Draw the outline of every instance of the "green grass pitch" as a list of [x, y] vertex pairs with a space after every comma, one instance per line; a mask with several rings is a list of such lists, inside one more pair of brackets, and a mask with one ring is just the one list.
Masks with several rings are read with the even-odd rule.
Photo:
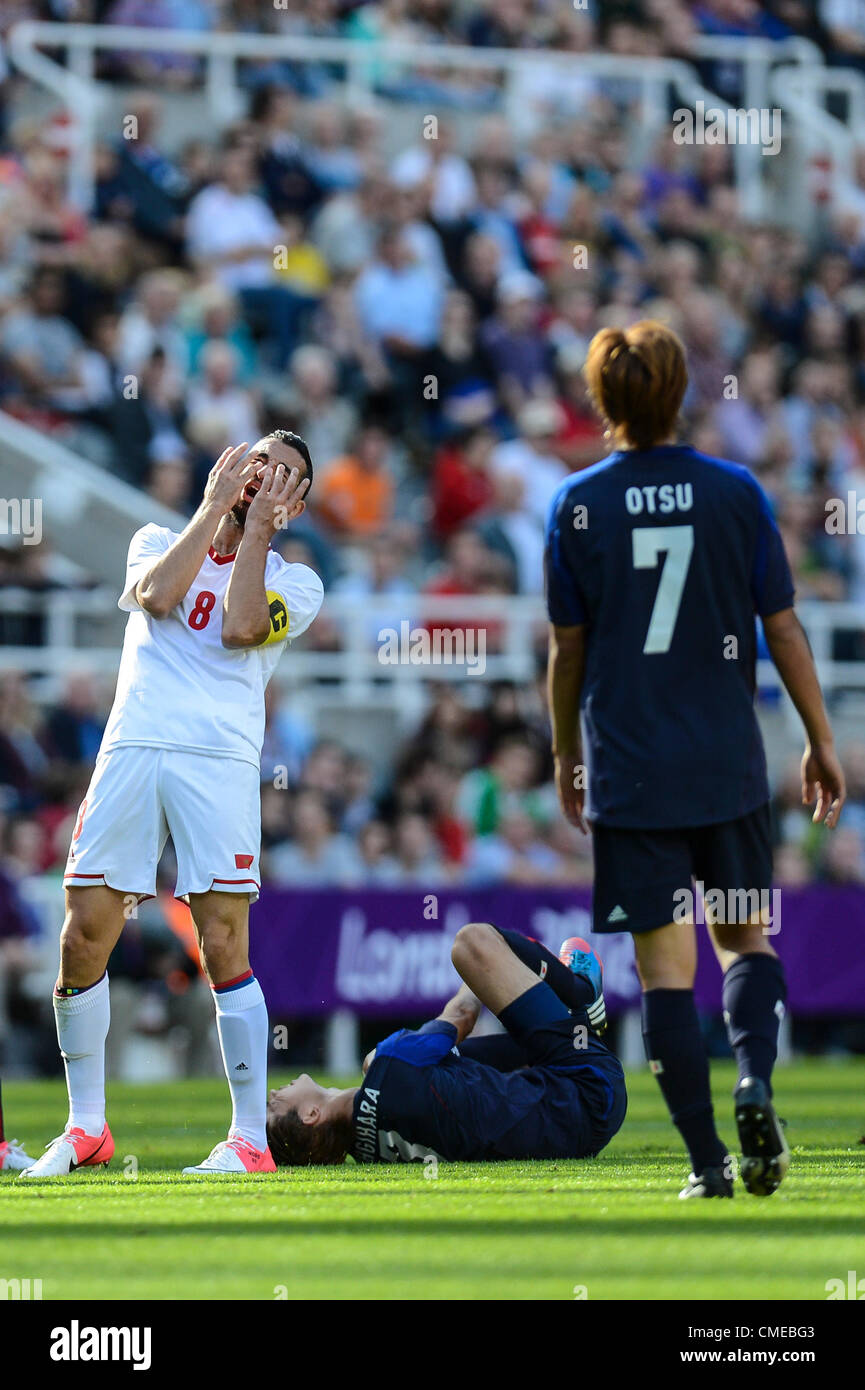
[[[865, 1269], [865, 1063], [806, 1062], [778, 1070], [778, 1111], [788, 1119], [793, 1162], [788, 1180], [771, 1199], [752, 1199], [738, 1183], [735, 1202], [679, 1202], [676, 1195], [688, 1168], [652, 1077], [641, 1071], [629, 1076], [630, 1110], [624, 1129], [598, 1159], [592, 1161], [440, 1165], [436, 1177], [419, 1165], [292, 1170], [253, 1180], [182, 1178], [180, 1166], [200, 1160], [226, 1131], [226, 1095], [221, 1081], [110, 1087], [110, 1118], [118, 1150], [108, 1170], [30, 1186], [0, 1174], [0, 1278], [41, 1278], [44, 1300], [107, 1299], [544, 1299], [825, 1300], [827, 1280]], [[7, 1127], [35, 1155], [63, 1122], [64, 1096], [60, 1083], [8, 1083], [3, 1087]], [[713, 1067], [716, 1105], [727, 1141], [735, 1141], [731, 1110], [732, 1067]]]

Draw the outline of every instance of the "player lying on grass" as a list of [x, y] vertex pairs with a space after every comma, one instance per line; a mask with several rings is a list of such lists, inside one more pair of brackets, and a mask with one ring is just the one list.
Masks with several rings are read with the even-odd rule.
[[232, 1103], [230, 1133], [193, 1172], [231, 1171], [239, 1174], [273, 1170], [265, 1139], [267, 1008], [248, 961], [248, 916], [258, 892], [260, 836], [260, 758], [265, 720], [263, 692], [285, 646], [310, 625], [324, 597], [321, 579], [305, 565], [287, 563], [270, 545], [276, 531], [303, 513], [313, 470], [308, 448], [300, 436], [278, 429], [254, 444], [227, 449], [209, 473], [202, 503], [181, 534], [150, 524], [132, 538], [120, 608], [129, 613], [114, 703], [88, 790], [80, 809], [65, 870], [66, 908], [54, 1009], [70, 1100], [66, 1128], [21, 1176], [25, 1180], [64, 1176], [77, 1168], [107, 1163], [115, 1148], [105, 1115], [104, 1052], [110, 1018], [107, 962], [133, 907], [156, 891], [156, 868], [170, 830], [177, 861], [176, 895], [189, 901], [204, 968], [213, 989], [218, 1036]]
[[[269, 1095], [267, 1128], [269, 1147], [277, 1164], [339, 1164], [349, 1154], [360, 1163], [421, 1161], [431, 1158], [460, 1161], [594, 1157], [621, 1127], [627, 1105], [623, 1068], [595, 1031], [604, 1025], [601, 963], [580, 937], [565, 942], [558, 959], [539, 943], [481, 922], [464, 926], [455, 938], [451, 959], [465, 983], [439, 1016], [416, 1031], [400, 1030], [384, 1040], [366, 1060], [363, 1084], [346, 1089], [324, 1088], [305, 1074]], [[470, 1038], [482, 1003], [503, 1023], [507, 1034]]]

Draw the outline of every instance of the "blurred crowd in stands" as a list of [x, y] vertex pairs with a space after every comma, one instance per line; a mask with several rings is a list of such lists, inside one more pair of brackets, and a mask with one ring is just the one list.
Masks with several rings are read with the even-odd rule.
[[[102, 131], [93, 206], [82, 210], [67, 201], [65, 121], [15, 117], [16, 78], [8, 78], [0, 174], [0, 405], [183, 514], [194, 508], [211, 463], [227, 442], [254, 438], [276, 424], [295, 427], [309, 439], [318, 474], [309, 512], [288, 543], [332, 584], [388, 593], [444, 584], [448, 592], [540, 592], [543, 515], [560, 478], [602, 456], [605, 440], [587, 404], [580, 369], [596, 328], [661, 315], [684, 336], [692, 370], [683, 423], [696, 446], [752, 466], [776, 504], [802, 597], [859, 599], [865, 594], [865, 543], [857, 534], [827, 534], [825, 505], [865, 476], [865, 147], [857, 185], [822, 211], [817, 235], [743, 217], [728, 145], [676, 145], [669, 124], [643, 160], [634, 162], [632, 89], [615, 80], [548, 73], [519, 99], [523, 130], [491, 103], [466, 123], [447, 114], [402, 117], [403, 141], [395, 153], [385, 99], [348, 107], [336, 74], [322, 73], [312, 91], [309, 64], [243, 65], [248, 114], [215, 136], [172, 143], [159, 96], [145, 90], [139, 59], [126, 54], [117, 74], [138, 80], [116, 132]], [[460, 38], [471, 44], [598, 46], [617, 52], [679, 52], [677, 30], [779, 36], [804, 26], [813, 6], [745, 3], [608, 5], [602, 21], [556, 3], [339, 5], [333, 0], [283, 8], [121, 1], [109, 6], [48, 5], [56, 15], [186, 27], [275, 25], [293, 33]], [[37, 559], [6, 553], [0, 578], [25, 582]], [[311, 641], [339, 640], [321, 624]]]
[[[20, 79], [0, 63], [0, 407], [185, 516], [196, 507], [207, 472], [223, 447], [284, 426], [308, 439], [317, 473], [308, 511], [279, 541], [285, 557], [313, 564], [329, 592], [392, 600], [397, 618], [415, 594], [541, 594], [544, 516], [560, 478], [603, 457], [606, 442], [587, 402], [580, 368], [598, 327], [663, 316], [685, 339], [692, 374], [682, 424], [695, 446], [753, 468], [774, 503], [802, 598], [865, 601], [865, 537], [826, 533], [826, 500], [865, 486], [865, 145], [847, 193], [819, 207], [815, 236], [769, 218], [755, 225], [744, 218], [728, 147], [676, 145], [669, 125], [645, 158], [635, 159], [633, 85], [579, 72], [581, 52], [684, 57], [723, 100], [740, 101], [737, 66], [693, 55], [697, 35], [808, 37], [833, 61], [865, 69], [865, 6], [845, 3], [650, 0], [579, 7], [556, 0], [318, 0], [286, 5], [196, 0], [0, 2], [0, 34], [20, 18], [421, 42], [430, 49], [427, 65], [376, 71], [371, 102], [347, 104], [338, 64], [245, 59], [238, 67], [247, 113], [228, 128], [175, 142], [165, 118], [166, 102], [201, 88], [201, 61], [177, 53], [100, 55], [98, 75], [128, 88], [127, 116], [101, 134], [92, 207], [74, 207], [67, 197], [68, 127], [64, 118], [20, 114]], [[273, 885], [589, 882], [587, 843], [556, 814], [550, 783], [546, 707], [538, 684], [488, 686], [482, 707], [448, 684], [433, 688], [428, 713], [388, 770], [316, 733], [272, 687], [263, 764], [263, 878]], [[24, 677], [0, 677], [0, 950], [4, 964], [25, 958], [35, 928], [22, 883], [62, 871], [73, 818], [89, 777], [111, 693], [80, 671], [50, 709], [39, 708]], [[796, 766], [777, 789], [778, 882], [865, 882], [865, 745], [845, 750], [851, 801], [831, 842], [801, 814]], [[518, 121], [505, 117], [499, 75], [448, 70], [446, 44], [572, 52], [575, 67], [521, 78]], [[192, 978], [195, 966], [165, 912], [129, 938], [129, 978]], [[70, 582], [57, 556], [0, 538], [0, 586], [43, 588]], [[331, 651], [342, 639], [325, 606], [306, 644]], [[863, 636], [851, 633], [834, 655], [865, 658]], [[398, 147], [389, 112], [401, 101]]]

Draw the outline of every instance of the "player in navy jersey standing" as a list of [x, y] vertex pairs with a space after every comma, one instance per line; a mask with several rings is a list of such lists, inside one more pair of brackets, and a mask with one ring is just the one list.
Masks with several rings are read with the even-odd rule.
[[771, 881], [769, 794], [764, 748], [754, 709], [757, 614], [761, 619], [771, 656], [805, 726], [802, 803], [817, 802], [813, 820], [836, 826], [846, 791], [807, 638], [793, 610], [794, 584], [767, 497], [748, 470], [675, 443], [674, 426], [688, 381], [684, 353], [677, 336], [657, 321], [642, 321], [626, 331], [603, 329], [591, 342], [585, 369], [586, 384], [616, 449], [607, 459], [565, 480], [554, 498], [548, 522], [546, 560], [550, 645], [548, 681], [557, 787], [564, 814], [584, 832], [591, 821], [595, 870], [594, 931], [632, 931], [643, 994], [643, 1033], [647, 1057], [690, 1155], [693, 1170], [681, 1197], [733, 1196], [733, 1166], [714, 1123], [708, 1066], [693, 995], [696, 956], [693, 893], [703, 893], [716, 909], [705, 914], [723, 974], [723, 1013], [739, 1073], [734, 1098], [745, 1186], [755, 1196], [774, 1193], [789, 1164], [788, 1148], [771, 1102], [771, 1078], [785, 998], [784, 971], [771, 943], [765, 912]]

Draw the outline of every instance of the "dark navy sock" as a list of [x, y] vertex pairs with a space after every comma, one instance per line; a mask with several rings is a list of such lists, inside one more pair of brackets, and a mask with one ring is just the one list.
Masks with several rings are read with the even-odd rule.
[[567, 1008], [576, 1011], [584, 1010], [593, 1000], [595, 992], [586, 980], [576, 975], [564, 965], [541, 943], [512, 930], [496, 928], [519, 959], [550, 985], [554, 992]]
[[694, 1174], [700, 1175], [705, 1167], [721, 1165], [726, 1155], [726, 1149], [715, 1128], [709, 1077], [709, 1066], [692, 990], [676, 989], [655, 989], [644, 993], [642, 1001], [643, 1035], [647, 1058], [659, 1084], [672, 1118], [688, 1149]]
[[725, 1021], [729, 1040], [737, 1062], [739, 1081], [748, 1076], [757, 1077], [767, 1085], [771, 1095], [771, 1074], [776, 1059], [779, 1024], [784, 1014], [786, 998], [786, 985], [783, 965], [777, 957], [758, 953], [740, 955], [724, 974], [722, 995]]

